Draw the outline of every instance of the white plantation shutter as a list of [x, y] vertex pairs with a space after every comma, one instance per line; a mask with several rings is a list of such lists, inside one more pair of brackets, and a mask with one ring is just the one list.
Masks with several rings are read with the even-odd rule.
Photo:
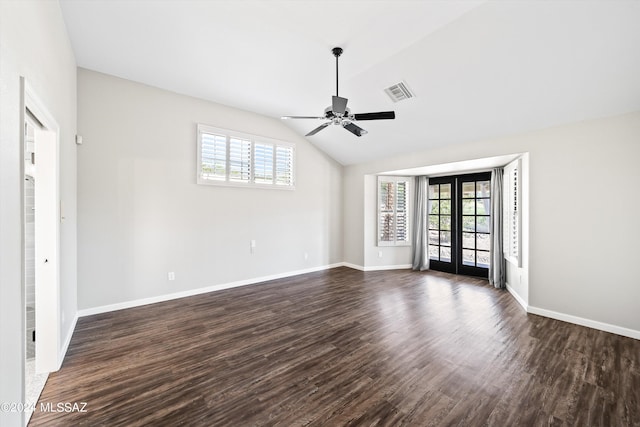
[[395, 217], [394, 213], [395, 197], [395, 182], [389, 181], [381, 181], [379, 184], [379, 217], [378, 221], [379, 229], [379, 242], [395, 242]]
[[276, 152], [275, 168], [276, 176], [276, 185], [293, 185], [293, 147], [276, 146]]
[[521, 268], [521, 241], [520, 237], [521, 229], [521, 208], [520, 204], [521, 198], [521, 160], [519, 159], [504, 167], [504, 191], [505, 195], [504, 200], [503, 243], [503, 249], [506, 259], [517, 266]]
[[395, 204], [396, 212], [396, 241], [406, 243], [409, 241], [408, 233], [407, 206], [407, 191], [408, 183], [405, 181], [398, 181], [396, 184], [396, 206]]
[[394, 177], [380, 176], [378, 179], [378, 246], [405, 245], [409, 245], [409, 208], [408, 204], [409, 200], [409, 179], [405, 177]]
[[229, 147], [229, 180], [237, 182], [250, 182], [251, 178], [251, 141], [238, 138], [231, 137]]
[[201, 158], [202, 156], [201, 167], [202, 171], [201, 175], [203, 179], [216, 180], [226, 180], [226, 150], [227, 144], [225, 135], [210, 134], [202, 132], [201, 135]]
[[255, 143], [254, 148], [254, 178], [256, 183], [264, 183], [269, 184], [273, 183], [274, 157], [274, 148], [272, 144]]
[[295, 144], [276, 140], [227, 130], [200, 124], [197, 126], [198, 142], [198, 158], [197, 183], [202, 184], [270, 188], [295, 189]]

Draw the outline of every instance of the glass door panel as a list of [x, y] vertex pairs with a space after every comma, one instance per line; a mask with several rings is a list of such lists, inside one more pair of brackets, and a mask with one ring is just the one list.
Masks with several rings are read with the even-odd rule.
[[458, 177], [459, 201], [462, 207], [460, 219], [462, 226], [462, 234], [459, 239], [460, 245], [460, 256], [461, 262], [458, 268], [459, 273], [486, 277], [490, 261], [490, 212], [491, 208], [490, 195], [490, 174], [476, 174]]
[[431, 179], [429, 185], [428, 196], [428, 218], [427, 222], [429, 227], [428, 234], [428, 250], [431, 267], [437, 270], [455, 272], [455, 251], [453, 235], [455, 235], [455, 219], [452, 199], [455, 189], [455, 182], [451, 179]]

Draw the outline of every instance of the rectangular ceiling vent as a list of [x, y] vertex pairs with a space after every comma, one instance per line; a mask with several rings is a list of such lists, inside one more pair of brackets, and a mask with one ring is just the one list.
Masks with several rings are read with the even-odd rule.
[[415, 96], [408, 87], [405, 82], [400, 82], [385, 89], [385, 91], [394, 103], [397, 102], [412, 98]]

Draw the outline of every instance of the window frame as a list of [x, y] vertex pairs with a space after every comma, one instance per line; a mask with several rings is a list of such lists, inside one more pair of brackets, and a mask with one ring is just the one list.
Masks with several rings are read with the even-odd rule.
[[[220, 128], [204, 124], [197, 123], [197, 130], [196, 141], [197, 149], [196, 182], [200, 185], [206, 185], [230, 187], [245, 188], [275, 189], [280, 190], [295, 190], [296, 182], [296, 145], [293, 143], [233, 130]], [[226, 153], [225, 158], [225, 174], [224, 179], [211, 179], [203, 178], [202, 163], [202, 138], [203, 134], [210, 134], [224, 136]], [[230, 157], [231, 150], [230, 145], [231, 138], [250, 142], [250, 157], [249, 180], [245, 181], [235, 180], [230, 179], [231, 170]], [[272, 146], [272, 183], [256, 182], [255, 167], [255, 144], [268, 145]], [[278, 158], [277, 156], [278, 148], [287, 150], [291, 150], [291, 166], [290, 170], [291, 180], [291, 184], [279, 184], [277, 179], [278, 177]]]
[[[378, 247], [390, 247], [388, 246], [402, 247], [411, 246], [412, 215], [411, 208], [413, 199], [412, 196], [412, 185], [413, 181], [412, 177], [379, 175], [376, 181], [376, 241]], [[405, 228], [406, 240], [397, 240], [397, 233], [394, 233], [394, 240], [390, 241], [386, 241], [380, 240], [381, 230], [380, 224], [381, 222], [381, 194], [380, 187], [382, 182], [392, 182], [396, 184], [400, 182], [406, 182], [405, 209], [406, 214], [405, 221]], [[397, 203], [394, 203], [393, 209], [394, 229], [397, 227]], [[394, 190], [397, 195], [397, 185], [394, 185]]]

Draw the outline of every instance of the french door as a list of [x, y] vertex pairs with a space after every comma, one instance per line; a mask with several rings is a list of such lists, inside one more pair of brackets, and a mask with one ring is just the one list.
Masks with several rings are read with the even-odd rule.
[[434, 178], [429, 179], [427, 214], [428, 234], [428, 251], [431, 269], [440, 271], [484, 277], [488, 277], [490, 258], [490, 172], [484, 173]]

